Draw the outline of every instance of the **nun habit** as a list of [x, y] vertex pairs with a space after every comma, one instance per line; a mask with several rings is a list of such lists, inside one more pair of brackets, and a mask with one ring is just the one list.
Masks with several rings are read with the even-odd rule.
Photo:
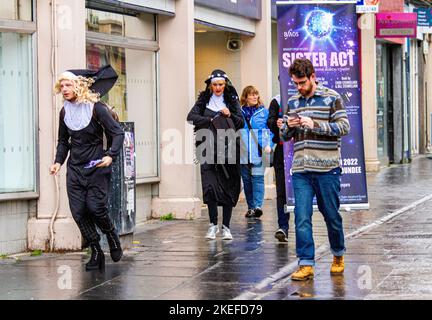
[[[86, 266], [86, 270], [102, 269], [104, 265], [103, 253], [99, 245], [100, 237], [96, 229], [95, 225], [106, 235], [110, 249], [111, 256], [114, 261], [120, 260], [122, 253], [119, 239], [108, 213], [107, 203], [110, 184], [112, 167], [88, 167], [89, 162], [109, 156], [114, 160], [119, 154], [123, 145], [124, 133], [118, 122], [113, 119], [108, 109], [101, 102], [93, 103], [79, 103], [66, 100], [60, 114], [58, 142], [55, 162], [63, 165], [69, 153], [67, 165], [67, 191], [72, 215], [78, 226], [86, 245], [92, 249], [92, 257]], [[118, 77], [112, 67], [108, 65], [96, 71], [86, 70], [68, 70], [73, 80], [75, 75], [94, 79], [95, 81], [90, 88], [94, 93], [99, 93], [101, 97], [107, 93], [115, 83]], [[103, 149], [103, 133], [113, 141], [108, 151]]]
[[[239, 140], [229, 141], [223, 149], [224, 155], [217, 154], [217, 130], [231, 130], [236, 131], [243, 128], [244, 124], [237, 93], [224, 71], [220, 70], [214, 70], [210, 76], [205, 82], [207, 86], [205, 91], [201, 92], [195, 104], [190, 111], [187, 118], [188, 122], [194, 125], [194, 130], [197, 134], [201, 129], [207, 129], [212, 133], [211, 138], [207, 140], [203, 138], [200, 142], [198, 138], [196, 142], [197, 152], [196, 157], [200, 164], [201, 177], [203, 196], [203, 201], [209, 208], [210, 222], [217, 226], [217, 206], [224, 206], [224, 219], [223, 224], [229, 228], [229, 221], [231, 216], [232, 208], [237, 204], [241, 188], [241, 182], [239, 158], [238, 154], [240, 149]], [[223, 78], [225, 81], [225, 89], [223, 94], [219, 97], [213, 94], [210, 85], [213, 78]], [[225, 107], [230, 110], [231, 116], [227, 118], [223, 116], [220, 111]], [[235, 148], [229, 148], [228, 144], [235, 143]], [[234, 150], [235, 154], [229, 154], [229, 150]], [[212, 152], [212, 156], [208, 157], [207, 152]], [[221, 159], [225, 160], [221, 164]], [[202, 135], [198, 134], [197, 137]]]

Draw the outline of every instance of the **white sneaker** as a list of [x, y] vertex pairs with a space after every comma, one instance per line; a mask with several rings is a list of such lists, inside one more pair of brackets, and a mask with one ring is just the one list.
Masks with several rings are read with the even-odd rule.
[[233, 239], [232, 235], [230, 231], [230, 229], [223, 225], [222, 228], [222, 239], [225, 240], [231, 240]]
[[216, 235], [219, 231], [219, 230], [218, 226], [211, 223], [209, 226], [209, 228], [205, 237], [207, 239], [212, 240], [216, 239]]

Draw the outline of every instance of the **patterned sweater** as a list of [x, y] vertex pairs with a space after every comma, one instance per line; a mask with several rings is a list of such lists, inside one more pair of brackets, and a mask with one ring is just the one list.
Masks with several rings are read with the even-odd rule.
[[308, 99], [298, 94], [291, 97], [288, 102], [289, 110], [297, 112], [301, 116], [306, 116], [311, 118], [314, 122], [314, 128], [290, 128], [282, 132], [282, 137], [286, 140], [293, 135], [295, 140], [294, 147], [294, 157], [292, 165], [292, 172], [327, 172], [340, 166], [340, 137], [348, 134], [350, 130], [350, 125], [344, 105], [343, 99], [336, 91], [322, 86], [318, 86], [313, 96]]

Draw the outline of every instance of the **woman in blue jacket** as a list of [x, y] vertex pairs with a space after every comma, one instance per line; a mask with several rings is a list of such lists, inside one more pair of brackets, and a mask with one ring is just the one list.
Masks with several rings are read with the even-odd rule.
[[248, 209], [245, 216], [248, 218], [253, 217], [259, 218], [263, 213], [262, 208], [264, 197], [264, 177], [265, 169], [269, 163], [269, 159], [273, 144], [272, 139], [273, 135], [267, 126], [267, 122], [269, 111], [264, 106], [260, 98], [258, 90], [252, 86], [248, 86], [243, 89], [240, 101], [242, 108], [242, 113], [245, 123], [241, 136], [241, 172]]

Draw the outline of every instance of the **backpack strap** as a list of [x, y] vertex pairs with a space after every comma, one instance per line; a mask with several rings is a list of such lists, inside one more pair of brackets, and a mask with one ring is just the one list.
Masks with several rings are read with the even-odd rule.
[[275, 99], [280, 106], [281, 99], [280, 94], [277, 95], [272, 98]]
[[279, 108], [278, 113], [279, 117], [280, 117], [284, 116], [282, 114], [281, 97], [280, 94], [277, 95], [272, 98], [277, 101], [276, 102], [278, 103]]

